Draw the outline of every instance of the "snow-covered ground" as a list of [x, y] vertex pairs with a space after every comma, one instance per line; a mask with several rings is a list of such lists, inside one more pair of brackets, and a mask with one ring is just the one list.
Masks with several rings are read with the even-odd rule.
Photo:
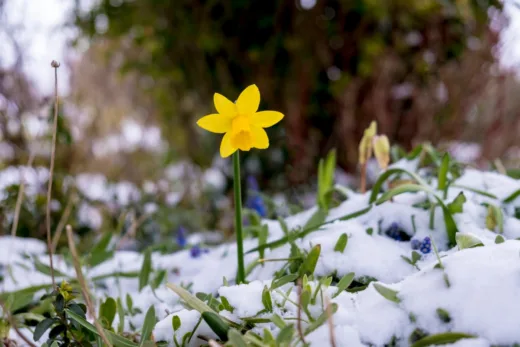
[[[303, 287], [318, 294], [301, 316], [304, 332], [323, 313], [328, 301], [338, 306], [331, 322], [337, 346], [384, 346], [393, 343], [398, 346], [407, 346], [421, 337], [451, 332], [453, 335], [436, 335], [449, 341], [457, 333], [472, 335], [450, 346], [512, 346], [520, 341], [520, 241], [519, 197], [513, 194], [520, 190], [520, 182], [500, 174], [467, 169], [447, 190], [445, 196], [438, 189], [435, 177], [428, 180], [433, 193], [405, 193], [380, 204], [369, 204], [370, 193], [359, 194], [349, 191], [348, 198], [337, 207], [330, 210], [327, 219], [330, 223], [294, 241], [296, 246], [305, 252], [320, 244], [321, 250], [314, 274]], [[271, 287], [280, 276], [279, 272], [288, 262], [279, 260], [291, 257], [291, 246], [287, 243], [265, 252], [264, 258], [269, 260], [253, 268], [247, 276], [248, 284], [233, 285], [236, 273], [236, 245], [223, 244], [207, 251], [195, 252], [190, 248], [171, 254], [152, 253], [152, 266], [154, 273], [165, 270], [168, 282], [183, 286], [193, 293], [204, 292], [218, 298], [225, 297], [231, 307], [220, 311], [220, 315], [238, 324], [254, 318], [266, 318], [253, 326], [252, 331], [263, 337], [266, 329], [276, 336], [281, 329], [269, 319], [276, 313], [288, 323], [294, 323], [298, 313], [298, 290], [293, 281], [271, 290], [272, 310], [265, 311], [264, 286]], [[139, 291], [139, 278], [111, 275], [115, 273], [140, 273], [144, 256], [138, 252], [118, 251], [112, 258], [97, 266], [84, 270], [91, 282], [96, 299], [132, 297], [134, 312], [125, 317], [125, 329], [140, 329], [147, 309], [153, 304], [159, 321], [154, 330], [155, 341], [163, 341], [172, 346], [195, 327], [201, 316], [199, 312], [185, 307], [178, 296], [163, 283], [155, 289], [148, 285]], [[0, 260], [3, 279], [1, 292], [12, 292], [32, 286], [49, 284], [51, 278], [35, 268], [33, 257], [48, 265], [45, 243], [36, 240], [2, 237], [0, 241]], [[455, 200], [462, 191], [466, 199], [461, 211], [452, 214], [458, 229], [456, 246], [449, 247], [443, 211], [439, 206], [429, 209], [419, 205], [432, 200], [435, 193], [447, 206]], [[326, 321], [304, 337], [313, 346], [325, 346], [330, 340], [330, 327]], [[285, 219], [286, 226], [293, 231], [301, 228], [315, 212], [315, 208]], [[274, 220], [262, 220], [269, 230], [268, 243], [282, 238], [284, 233], [280, 223]], [[203, 320], [188, 345], [198, 346], [206, 342], [194, 336], [217, 337]], [[75, 278], [74, 268], [61, 257], [55, 256], [55, 267], [71, 278]], [[338, 280], [353, 273], [357, 290], [337, 290]], [[349, 238], [343, 251], [335, 249], [338, 240], [344, 232]], [[258, 261], [259, 252], [246, 254], [246, 267]], [[257, 238], [247, 238], [244, 249], [249, 250], [258, 246]], [[347, 220], [338, 219], [371, 207], [366, 213]], [[490, 206], [496, 206], [495, 224], [490, 224]], [[402, 162], [393, 166], [414, 169], [414, 162]], [[179, 316], [181, 324], [174, 332], [172, 325], [173, 316]], [[35, 299], [45, 293], [43, 289], [35, 292]], [[468, 247], [480, 243], [483, 247]], [[13, 330], [10, 337], [17, 338]]]

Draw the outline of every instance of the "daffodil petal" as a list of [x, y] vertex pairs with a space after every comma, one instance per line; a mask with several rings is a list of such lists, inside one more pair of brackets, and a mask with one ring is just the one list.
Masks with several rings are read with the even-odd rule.
[[214, 93], [214, 103], [215, 107], [219, 114], [229, 117], [231, 117], [235, 116], [237, 112], [237, 108], [235, 104], [224, 96], [218, 93]]
[[269, 144], [269, 140], [266, 131], [262, 128], [261, 127], [252, 125], [251, 127], [252, 143], [252, 147], [258, 148], [260, 149], [264, 149], [268, 148]]
[[220, 154], [222, 158], [224, 158], [228, 157], [232, 154], [238, 149], [234, 147], [233, 147], [231, 143], [231, 133], [227, 132], [224, 136], [221, 143], [220, 150]]
[[236, 102], [237, 107], [239, 112], [244, 115], [254, 114], [258, 109], [260, 102], [260, 92], [257, 86], [253, 84], [246, 88], [239, 96]]
[[218, 114], [211, 114], [202, 118], [197, 121], [197, 125], [206, 130], [215, 133], [225, 133], [231, 130], [231, 118]]
[[263, 111], [255, 113], [254, 114], [250, 116], [250, 120], [251, 124], [260, 127], [264, 128], [272, 126], [280, 121], [281, 121], [284, 116], [281, 112], [273, 111]]

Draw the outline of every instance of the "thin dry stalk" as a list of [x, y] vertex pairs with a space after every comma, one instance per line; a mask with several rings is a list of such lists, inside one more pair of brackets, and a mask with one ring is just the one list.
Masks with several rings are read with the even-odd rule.
[[[74, 266], [79, 284], [81, 288], [82, 294], [88, 309], [92, 314], [95, 312], [93, 303], [90, 298], [90, 293], [84, 277], [82, 271], [80, 263], [78, 254], [73, 239], [72, 229], [70, 225], [66, 225], [66, 233], [67, 235], [69, 248], [72, 256]], [[96, 329], [106, 346], [112, 347], [112, 345], [108, 339], [102, 327], [99, 323], [95, 317], [93, 317], [94, 324]]]
[[367, 167], [367, 163], [366, 161], [361, 165], [360, 190], [363, 195], [366, 191], [366, 179]]
[[119, 250], [123, 243], [125, 241], [130, 238], [134, 238], [136, 234], [137, 230], [146, 220], [150, 215], [146, 214], [141, 215], [138, 219], [133, 218], [133, 220], [128, 232], [119, 240], [117, 245], [115, 250]]
[[52, 239], [52, 248], [53, 254], [56, 250], [56, 248], [62, 233], [65, 228], [66, 224], [68, 220], [73, 207], [76, 200], [76, 196], [73, 192], [69, 198], [69, 199], [62, 215], [59, 222], [54, 235]]
[[[15, 210], [12, 227], [11, 232], [11, 236], [14, 237], [16, 236], [20, 213], [24, 195], [25, 189], [25, 181], [23, 173], [23, 170], [20, 170], [20, 184], [16, 203]], [[28, 168], [31, 168], [35, 157], [34, 152], [31, 152], [27, 165]]]
[[11, 314], [7, 309], [4, 303], [0, 300], [0, 307], [1, 307], [4, 314], [7, 318], [11, 326], [22, 340], [28, 345], [26, 346], [34, 347], [38, 347], [28, 339], [19, 329], [16, 324], [16, 322]]
[[212, 339], [211, 338], [208, 342], [209, 347], [221, 347], [223, 346], [216, 341]]
[[330, 343], [332, 347], [336, 347], [336, 343], [335, 339], [334, 328], [333, 316], [332, 307], [331, 303], [328, 297], [326, 297], [326, 311], [328, 319], [327, 320], [329, 329]]
[[53, 259], [53, 253], [51, 237], [51, 208], [52, 188], [54, 168], [55, 155], [56, 147], [57, 127], [58, 115], [58, 85], [57, 70], [60, 65], [57, 61], [52, 61], [51, 64], [55, 71], [55, 103], [54, 108], [53, 131], [52, 141], [51, 158], [49, 172], [48, 188], [47, 195], [46, 218], [46, 222], [47, 244], [49, 255], [51, 276], [52, 280], [53, 288], [57, 287], [56, 286], [54, 274]]
[[298, 291], [298, 300], [297, 321], [297, 328], [299, 336], [301, 340], [304, 345], [306, 344], [303, 331], [302, 324], [302, 318], [301, 320], [302, 312], [302, 295], [301, 297], [302, 291], [302, 286], [301, 279], [298, 279], [298, 285], [297, 283]]

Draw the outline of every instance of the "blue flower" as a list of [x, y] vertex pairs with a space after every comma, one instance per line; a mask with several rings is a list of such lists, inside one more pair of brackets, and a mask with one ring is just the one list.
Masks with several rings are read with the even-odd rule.
[[422, 243], [422, 242], [416, 239], [412, 239], [411, 242], [411, 247], [413, 250], [417, 250], [421, 247]]
[[431, 252], [432, 247], [431, 243], [431, 239], [429, 237], [425, 237], [423, 240], [422, 244], [421, 242], [420, 250], [423, 254], [427, 254]]
[[183, 248], [187, 245], [186, 230], [183, 226], [179, 227], [176, 238], [176, 241], [179, 246], [179, 247]]
[[387, 229], [386, 233], [388, 236], [397, 241], [401, 241], [402, 240], [401, 231], [399, 226], [400, 225], [395, 222], [390, 225], [391, 226]]
[[267, 210], [263, 200], [259, 192], [259, 188], [258, 183], [254, 176], [248, 176], [247, 180], [248, 190], [248, 197], [245, 206], [250, 209], [256, 211], [260, 217], [267, 217]]
[[197, 258], [201, 256], [202, 254], [206, 254], [209, 253], [209, 249], [205, 248], [202, 248], [198, 245], [194, 245], [190, 250], [190, 256], [193, 258]]

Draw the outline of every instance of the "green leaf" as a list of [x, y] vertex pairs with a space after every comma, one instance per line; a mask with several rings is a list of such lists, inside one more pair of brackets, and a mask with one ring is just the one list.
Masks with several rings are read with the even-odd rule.
[[149, 249], [144, 252], [144, 257], [141, 269], [139, 276], [139, 291], [140, 291], [148, 284], [151, 271], [152, 271], [151, 250]]
[[14, 312], [29, 305], [33, 300], [34, 294], [30, 293], [26, 293], [28, 294], [14, 295], [12, 294], [8, 297], [12, 300], [8, 300], [9, 304], [8, 309], [10, 312]]
[[284, 346], [289, 345], [289, 344], [292, 340], [294, 333], [294, 326], [292, 325], [286, 325], [285, 327], [281, 329], [276, 339], [277, 346]]
[[60, 294], [58, 294], [53, 304], [57, 312], [58, 313], [62, 313], [65, 307], [65, 302], [64, 297]]
[[117, 305], [115, 300], [113, 298], [109, 297], [110, 298], [107, 298], [105, 302], [100, 305], [99, 312], [99, 317], [102, 322], [104, 327], [106, 328], [110, 328], [111, 327], [116, 314]]
[[36, 325], [35, 330], [33, 336], [34, 341], [38, 341], [42, 336], [52, 325], [56, 323], [55, 319], [50, 318], [46, 318], [40, 322]]
[[353, 281], [355, 276], [355, 274], [354, 272], [350, 272], [342, 277], [338, 283], [337, 286], [338, 290], [337, 291], [332, 297], [333, 298], [337, 297], [340, 293], [347, 289]]
[[436, 311], [437, 314], [440, 320], [445, 323], [449, 323], [451, 320], [451, 318], [449, 312], [444, 309], [440, 308], [439, 307]]
[[499, 233], [503, 233], [504, 223], [502, 210], [498, 207], [494, 205], [489, 204], [488, 207], [488, 213], [486, 219], [486, 227], [490, 230], [495, 231], [498, 226], [498, 231]]
[[299, 277], [297, 274], [290, 274], [274, 280], [271, 285], [271, 290], [275, 289], [284, 285], [288, 283], [293, 282]]
[[413, 264], [415, 264], [421, 259], [421, 255], [416, 251], [412, 251], [412, 259], [411, 259]]
[[177, 294], [181, 299], [185, 301], [188, 306], [196, 310], [201, 313], [208, 312], [215, 312], [208, 305], [193, 295], [183, 288], [175, 284], [171, 283], [167, 283], [166, 286]]
[[373, 283], [374, 287], [378, 293], [388, 300], [396, 303], [400, 303], [401, 300], [397, 297], [398, 292], [392, 289], [386, 287], [378, 283]]
[[230, 327], [217, 313], [211, 311], [207, 311], [202, 313], [202, 317], [204, 320], [212, 330], [222, 341], [226, 341]]
[[309, 287], [302, 290], [300, 299], [301, 303], [301, 306], [304, 311], [307, 312], [309, 304], [310, 304], [311, 300], [311, 295], [312, 295], [310, 287]]
[[273, 310], [272, 300], [270, 292], [267, 286], [264, 286], [264, 288], [262, 292], [262, 302], [267, 312], [272, 312]]
[[[260, 247], [264, 246], [267, 242], [268, 234], [268, 229], [267, 225], [262, 225], [261, 229], [258, 235], [258, 243], [259, 247]], [[265, 255], [265, 251], [262, 247], [262, 249], [259, 249], [259, 258], [262, 259], [263, 259]], [[262, 264], [263, 267], [266, 264]]]
[[427, 187], [428, 185], [420, 176], [412, 172], [399, 168], [393, 168], [389, 169], [380, 175], [378, 179], [374, 185], [371, 192], [370, 198], [369, 200], [370, 204], [374, 203], [377, 199], [377, 195], [378, 195], [383, 185], [390, 176], [397, 174], [404, 174], [410, 177], [415, 180], [418, 184], [422, 186]]
[[305, 274], [309, 276], [314, 274], [315, 269], [321, 252], [321, 245], [318, 244], [311, 249], [303, 263], [300, 269], [300, 276], [303, 276]]
[[495, 244], [500, 244], [505, 242], [505, 238], [501, 235], [497, 235], [495, 239]]
[[[116, 334], [109, 330], [104, 329], [104, 332], [110, 342], [116, 347], [138, 347], [138, 345], [132, 341], [125, 338]], [[65, 310], [70, 319], [75, 321], [82, 326], [97, 336], [99, 335], [94, 325], [93, 325], [80, 316], [68, 309]]]
[[127, 308], [129, 312], [133, 312], [133, 302], [132, 298], [128, 293], [126, 296], [126, 302]]
[[156, 289], [160, 286], [166, 277], [167, 271], [163, 269], [162, 269], [158, 271], [153, 280], [151, 284], [151, 288], [155, 290]]
[[151, 335], [154, 328], [157, 322], [155, 313], [155, 309], [153, 305], [151, 305], [146, 314], [142, 329], [141, 340], [140, 345], [138, 346], [142, 347], [145, 341], [151, 340], [150, 339]]
[[328, 213], [328, 211], [324, 209], [320, 208], [310, 217], [310, 218], [304, 226], [304, 229], [311, 229], [315, 230], [321, 226], [325, 221], [327, 217]]
[[49, 339], [54, 339], [60, 335], [60, 334], [66, 330], [66, 329], [65, 325], [61, 324], [60, 324], [51, 329], [48, 336], [49, 336]]
[[174, 315], [172, 318], [172, 326], [174, 331], [177, 331], [181, 326], [181, 321], [179, 316], [178, 315]]
[[457, 246], [458, 246], [460, 250], [482, 246], [484, 246], [484, 245], [481, 240], [474, 236], [469, 234], [457, 234], [456, 239]]
[[493, 199], [497, 199], [497, 196], [494, 195], [485, 191], [470, 187], [462, 185], [454, 184], [452, 184], [451, 187], [456, 188], [458, 188], [470, 191], [474, 193], [488, 197]]
[[[33, 263], [36, 270], [48, 276], [51, 276], [51, 269], [48, 265], [44, 264], [39, 260], [35, 257], [33, 257]], [[56, 269], [54, 269], [54, 276], [57, 277], [68, 277], [67, 275], [60, 271]]]
[[423, 347], [434, 346], [444, 344], [452, 344], [462, 339], [476, 338], [476, 336], [471, 335], [463, 333], [451, 332], [447, 332], [439, 334], [432, 335], [425, 337], [414, 343], [411, 347]]
[[287, 324], [285, 322], [278, 314], [274, 314], [270, 319], [279, 329], [283, 329]]
[[91, 254], [88, 260], [88, 265], [91, 267], [95, 267], [110, 259], [114, 257], [114, 251], [99, 251], [101, 252], [91, 253]]
[[507, 197], [502, 201], [505, 203], [510, 203], [517, 199], [520, 195], [520, 189], [519, 189]]
[[[329, 315], [326, 309], [318, 318], [307, 327], [304, 333], [306, 335], [310, 334], [312, 332], [318, 328], [322, 325], [328, 320], [329, 316]], [[331, 304], [332, 315], [333, 315], [337, 312], [338, 306], [335, 302]]]
[[220, 299], [225, 310], [229, 311], [229, 312], [233, 313], [234, 309], [230, 304], [229, 302], [225, 296], [221, 296]]
[[346, 233], [342, 233], [344, 234], [341, 234], [336, 243], [335, 248], [334, 246], [334, 251], [337, 252], [343, 253], [347, 245], [348, 241], [348, 236]]
[[450, 158], [448, 153], [445, 153], [443, 157], [441, 165], [439, 169], [438, 176], [438, 190], [445, 192], [447, 188], [448, 175], [450, 163]]
[[450, 203], [447, 206], [451, 214], [462, 213], [463, 211], [463, 206], [464, 204], [467, 200], [464, 194], [465, 193], [460, 192], [454, 200]]
[[118, 332], [121, 333], [124, 331], [125, 315], [125, 314], [121, 299], [119, 297], [117, 300], [117, 310], [119, 319], [118, 328]]
[[235, 329], [230, 329], [228, 333], [228, 338], [231, 343], [233, 347], [247, 347], [247, 343], [243, 336]]

